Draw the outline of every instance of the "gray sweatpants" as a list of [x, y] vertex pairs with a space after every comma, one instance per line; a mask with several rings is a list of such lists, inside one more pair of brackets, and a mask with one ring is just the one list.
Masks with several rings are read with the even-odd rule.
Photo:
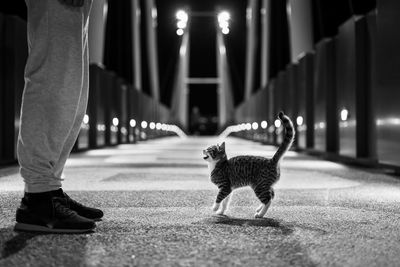
[[28, 39], [29, 55], [25, 70], [25, 86], [23, 96], [21, 115], [21, 123], [18, 144], [18, 157], [21, 175], [24, 179], [26, 192], [45, 192], [61, 188], [63, 168], [76, 140], [86, 111], [88, 96], [88, 18], [91, 4], [91, 0], [85, 0], [84, 7], [71, 7], [64, 5], [58, 0], [26, 0], [28, 11]]

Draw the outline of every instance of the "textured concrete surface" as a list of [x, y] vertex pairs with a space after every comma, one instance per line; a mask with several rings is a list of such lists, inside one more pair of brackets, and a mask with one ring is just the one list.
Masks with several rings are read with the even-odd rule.
[[[400, 181], [377, 170], [357, 169], [290, 152], [282, 163], [282, 176], [276, 187], [276, 197], [265, 219], [256, 219], [252, 217], [259, 203], [250, 189], [235, 190], [227, 216], [214, 216], [211, 207], [217, 192], [216, 187], [209, 182], [207, 168], [201, 153], [202, 149], [216, 141], [212, 138], [193, 138], [187, 139], [169, 138], [132, 145], [123, 145], [116, 148], [95, 150], [73, 155], [69, 161], [65, 171], [64, 189], [74, 198], [84, 203], [102, 208], [105, 212], [104, 220], [98, 223], [94, 233], [81, 235], [45, 235], [13, 232], [14, 214], [22, 193], [23, 185], [15, 167], [0, 169], [0, 266], [400, 266]], [[227, 140], [228, 156], [243, 154], [271, 156], [276, 148], [231, 138]]]

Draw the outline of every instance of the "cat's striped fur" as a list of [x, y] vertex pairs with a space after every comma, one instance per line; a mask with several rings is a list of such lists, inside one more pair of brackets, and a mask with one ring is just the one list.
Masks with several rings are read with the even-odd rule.
[[[270, 204], [274, 196], [274, 191], [272, 187], [279, 179], [280, 175], [279, 161], [285, 153], [290, 147], [293, 142], [295, 134], [293, 124], [289, 117], [280, 112], [278, 116], [283, 123], [285, 130], [285, 137], [274, 156], [270, 159], [257, 156], [239, 156], [228, 159], [225, 152], [225, 142], [220, 145], [212, 146], [203, 151], [205, 160], [209, 162], [211, 181], [218, 186], [219, 190], [213, 210], [218, 210], [220, 203], [229, 196], [233, 189], [245, 186], [250, 186], [263, 204], [257, 211], [256, 217], [263, 217]], [[228, 205], [227, 201], [222, 205], [222, 209], [217, 212], [222, 215]]]

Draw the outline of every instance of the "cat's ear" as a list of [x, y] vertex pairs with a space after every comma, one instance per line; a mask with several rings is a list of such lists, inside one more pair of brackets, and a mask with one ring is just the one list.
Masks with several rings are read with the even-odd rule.
[[223, 142], [220, 146], [220, 150], [226, 151], [225, 150], [225, 142]]

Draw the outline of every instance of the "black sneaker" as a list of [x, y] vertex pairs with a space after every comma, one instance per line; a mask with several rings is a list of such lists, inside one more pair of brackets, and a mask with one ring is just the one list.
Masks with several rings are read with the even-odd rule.
[[39, 194], [33, 194], [36, 196], [27, 196], [25, 195], [21, 202], [21, 206], [17, 209], [16, 216], [16, 220], [17, 222], [14, 229], [17, 231], [40, 232], [47, 233], [84, 233], [93, 231], [95, 227], [95, 223], [94, 221], [79, 215], [74, 211], [68, 208], [67, 199], [52, 196], [48, 193], [43, 193]]
[[103, 212], [99, 209], [88, 207], [76, 201], [71, 198], [60, 188], [59, 190], [53, 191], [53, 195], [59, 197], [64, 198], [67, 202], [67, 207], [72, 210], [76, 212], [77, 212], [77, 214], [86, 218], [91, 219], [96, 221], [100, 220], [103, 216]]

